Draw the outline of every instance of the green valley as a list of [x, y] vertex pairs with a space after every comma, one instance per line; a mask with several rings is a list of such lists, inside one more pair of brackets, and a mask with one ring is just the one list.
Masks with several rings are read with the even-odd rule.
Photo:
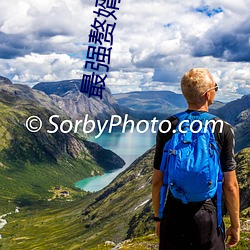
[[[47, 121], [49, 116], [57, 113], [62, 119], [68, 116], [54, 104], [51, 98], [42, 92], [33, 90], [27, 86], [1, 83], [0, 87], [0, 181], [1, 185], [0, 208], [0, 214], [8, 212], [12, 210], [17, 206], [32, 205], [39, 203], [52, 197], [53, 195], [49, 190], [54, 186], [63, 186], [80, 191], [74, 188], [75, 182], [92, 175], [100, 174], [111, 169], [123, 167], [124, 162], [121, 158], [109, 150], [107, 150], [96, 144], [87, 141], [84, 135], [75, 135], [58, 132], [54, 134], [48, 134], [45, 129], [51, 129]], [[43, 123], [43, 127], [38, 133], [30, 133], [25, 126], [26, 119], [33, 115], [39, 116]], [[62, 121], [58, 120], [58, 124]]]
[[[154, 148], [152, 148], [133, 163], [126, 171], [122, 173], [109, 185], [104, 189], [98, 192], [86, 194], [71, 201], [61, 198], [52, 201], [21, 208], [20, 213], [7, 216], [8, 223], [0, 232], [4, 238], [1, 241], [3, 249], [56, 249], [60, 250], [77, 249], [111, 249], [111, 246], [105, 246], [105, 241], [111, 241], [121, 247], [116, 249], [157, 249], [157, 240], [154, 235], [150, 235], [154, 232], [154, 224], [152, 218], [151, 185], [152, 165]], [[247, 212], [249, 208], [249, 189], [246, 196], [241, 197], [241, 203], [245, 204], [242, 211], [242, 226], [241, 241], [239, 245], [236, 249], [246, 249], [249, 244], [250, 231], [249, 228], [249, 220]], [[245, 172], [250, 166], [250, 158], [249, 149], [244, 149], [238, 153], [236, 157], [239, 167], [239, 171]], [[240, 185], [247, 186], [247, 176], [242, 180], [243, 175], [239, 174]], [[227, 225], [230, 221], [226, 216], [225, 220]]]

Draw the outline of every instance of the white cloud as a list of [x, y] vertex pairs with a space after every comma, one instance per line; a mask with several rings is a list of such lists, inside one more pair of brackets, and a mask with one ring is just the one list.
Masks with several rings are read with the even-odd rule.
[[[82, 71], [76, 69], [81, 69], [83, 62], [79, 59], [72, 58], [66, 54], [58, 54], [54, 53], [47, 55], [43, 55], [32, 53], [32, 54], [21, 57], [14, 59], [9, 60], [2, 72], [7, 75], [12, 75], [11, 80], [15, 83], [22, 83], [31, 85], [31, 86], [38, 82], [47, 81], [58, 81], [64, 79], [78, 79], [82, 77]], [[3, 66], [6, 60], [0, 59], [0, 62]]]
[[[181, 1], [148, 0], [126, 1], [122, 0], [117, 13], [116, 27], [114, 31], [114, 43], [111, 55], [111, 71], [106, 82], [113, 92], [126, 92], [132, 90], [172, 90], [179, 91], [179, 82], [182, 75], [189, 69], [193, 67], [207, 67], [221, 86], [217, 96], [225, 101], [249, 92], [249, 62], [235, 59], [247, 57], [241, 54], [246, 53], [247, 43], [243, 41], [243, 36], [238, 36], [239, 32], [248, 35], [246, 29], [248, 25], [250, 2], [246, 0], [233, 1], [201, 0]], [[16, 82], [33, 84], [40, 81], [52, 81], [73, 78], [81, 78], [84, 62], [84, 52], [86, 52], [90, 27], [96, 16], [93, 12], [95, 1], [89, 0], [10, 0], [0, 2], [0, 57], [5, 58], [0, 60], [0, 66], [1, 74], [11, 78]], [[238, 47], [234, 48], [229, 42], [225, 43], [226, 36], [221, 35], [231, 34], [236, 36], [234, 41], [244, 42], [244, 51], [239, 51]], [[245, 21], [246, 28], [242, 25]], [[112, 17], [108, 21], [113, 22]]]

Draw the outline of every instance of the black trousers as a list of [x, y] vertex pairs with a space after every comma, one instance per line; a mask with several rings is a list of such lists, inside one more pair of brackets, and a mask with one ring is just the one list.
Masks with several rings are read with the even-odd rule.
[[161, 222], [160, 235], [160, 240], [159, 249], [162, 250], [225, 250], [225, 234], [217, 226], [217, 221], [216, 208], [211, 200], [202, 203], [184, 204], [179, 200], [177, 200], [171, 196], [169, 196], [167, 201], [164, 212], [164, 216]]

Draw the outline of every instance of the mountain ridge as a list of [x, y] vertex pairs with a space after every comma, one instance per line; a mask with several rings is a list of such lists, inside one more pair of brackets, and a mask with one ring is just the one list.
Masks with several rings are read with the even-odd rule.
[[0, 77], [0, 84], [13, 84], [8, 78], [1, 76]]
[[51, 97], [52, 100], [56, 103], [58, 107], [66, 112], [68, 116], [75, 120], [76, 120], [88, 114], [89, 119], [95, 120], [99, 120], [103, 122], [108, 119], [114, 114], [122, 116], [123, 114], [118, 103], [111, 94], [110, 90], [106, 87], [103, 92], [102, 99], [94, 96], [89, 98], [87, 94], [80, 92], [81, 80], [75, 80], [67, 80], [55, 82], [42, 82], [35, 85], [33, 89], [39, 90], [44, 92]]
[[[53, 130], [52, 125], [47, 121], [50, 116], [55, 114], [60, 115], [60, 118], [54, 121], [59, 127], [63, 119], [69, 119], [67, 115], [55, 105], [54, 101], [44, 93], [40, 91], [34, 90], [27, 86], [16, 84], [6, 84], [2, 83], [0, 86], [0, 148], [0, 181], [2, 186], [5, 190], [5, 195], [0, 198], [0, 209], [7, 210], [9, 206], [14, 206], [19, 205], [25, 200], [29, 200], [33, 202], [43, 199], [50, 198], [51, 194], [49, 192], [52, 186], [61, 185], [74, 188], [75, 182], [85, 178], [122, 167], [125, 163], [118, 155], [94, 143], [86, 141], [85, 135], [58, 132], [51, 134], [47, 133], [47, 130]], [[35, 115], [39, 116], [43, 123], [41, 130], [35, 134], [28, 131], [25, 125], [27, 118]], [[12, 184], [8, 183], [11, 179]]]

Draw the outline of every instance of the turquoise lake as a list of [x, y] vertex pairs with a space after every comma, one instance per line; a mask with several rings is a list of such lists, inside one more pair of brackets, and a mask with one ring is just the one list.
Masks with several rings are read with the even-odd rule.
[[91, 141], [97, 143], [103, 147], [111, 150], [120, 156], [126, 163], [124, 167], [110, 173], [105, 173], [104, 175], [91, 177], [79, 181], [74, 185], [78, 188], [88, 191], [92, 192], [100, 190], [109, 184], [116, 176], [127, 168], [131, 163], [154, 145], [155, 143], [156, 134], [149, 130], [145, 133], [139, 133], [135, 130], [132, 134], [128, 131], [124, 133], [118, 132], [106, 133], [102, 135], [96, 139], [94, 137], [89, 139]]

